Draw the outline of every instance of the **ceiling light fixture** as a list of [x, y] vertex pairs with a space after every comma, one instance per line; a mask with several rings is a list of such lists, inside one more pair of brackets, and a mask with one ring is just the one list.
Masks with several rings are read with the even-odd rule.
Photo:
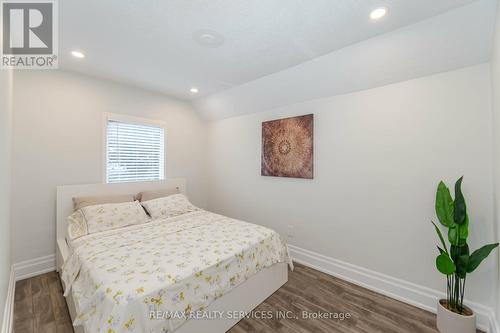
[[190, 92], [194, 94], [198, 93], [199, 92], [198, 88], [193, 87], [193, 88], [190, 89]]
[[70, 53], [76, 58], [82, 59], [85, 58], [85, 54], [80, 51], [77, 51], [75, 50]]
[[374, 20], [378, 20], [382, 18], [387, 15], [388, 11], [388, 8], [386, 7], [380, 7], [371, 11], [370, 16], [371, 19]]

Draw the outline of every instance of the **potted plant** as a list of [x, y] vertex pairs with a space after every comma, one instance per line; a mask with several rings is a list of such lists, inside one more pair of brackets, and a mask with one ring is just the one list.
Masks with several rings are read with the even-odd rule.
[[437, 328], [442, 333], [476, 333], [476, 318], [471, 309], [463, 305], [467, 273], [472, 273], [489, 254], [497, 247], [499, 243], [486, 245], [470, 254], [467, 242], [469, 222], [465, 200], [461, 190], [462, 176], [455, 184], [455, 197], [453, 200], [447, 187], [441, 180], [438, 186], [436, 195], [435, 210], [440, 223], [447, 228], [447, 238], [450, 244], [448, 247], [439, 227], [432, 221], [441, 243], [438, 247], [439, 254], [436, 259], [436, 265], [439, 272], [446, 275], [447, 283], [446, 299], [439, 300], [437, 306]]

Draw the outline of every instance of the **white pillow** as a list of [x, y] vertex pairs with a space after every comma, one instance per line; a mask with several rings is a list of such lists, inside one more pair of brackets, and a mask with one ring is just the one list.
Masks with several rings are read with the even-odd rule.
[[88, 234], [87, 224], [81, 210], [78, 210], [68, 217], [67, 240], [71, 241]]
[[138, 201], [132, 202], [116, 203], [88, 206], [81, 209], [82, 213], [86, 220], [87, 228], [89, 234], [123, 227], [127, 226], [140, 224], [148, 222], [149, 218]]
[[175, 194], [169, 196], [151, 200], [142, 202], [142, 205], [153, 219], [174, 217], [180, 215], [191, 212], [199, 210], [196, 206], [192, 205], [184, 194]]

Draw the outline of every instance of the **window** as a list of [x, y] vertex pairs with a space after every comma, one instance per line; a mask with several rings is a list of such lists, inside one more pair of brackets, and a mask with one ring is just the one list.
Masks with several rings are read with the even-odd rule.
[[130, 182], [158, 180], [164, 179], [164, 165], [165, 161], [164, 154], [164, 127], [158, 122], [143, 120], [137, 118], [107, 115], [106, 120], [106, 183]]

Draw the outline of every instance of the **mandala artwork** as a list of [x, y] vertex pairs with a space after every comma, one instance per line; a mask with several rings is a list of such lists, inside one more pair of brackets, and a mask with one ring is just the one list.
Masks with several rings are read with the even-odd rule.
[[261, 168], [261, 175], [266, 176], [301, 178], [313, 179], [313, 114], [300, 116], [270, 121], [262, 122], [262, 145]]

